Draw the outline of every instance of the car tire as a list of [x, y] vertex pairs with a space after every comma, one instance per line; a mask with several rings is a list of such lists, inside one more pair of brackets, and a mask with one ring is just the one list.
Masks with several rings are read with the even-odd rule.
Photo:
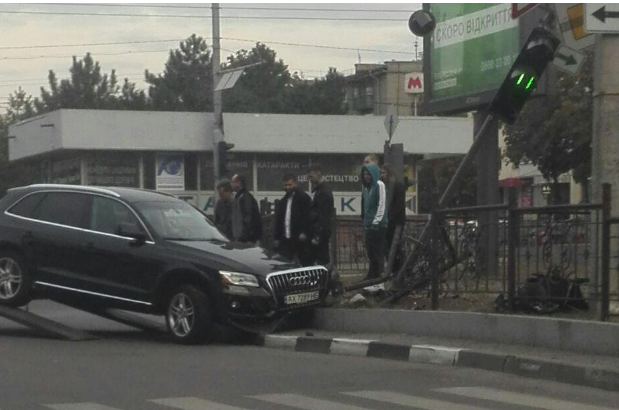
[[213, 316], [211, 306], [207, 295], [202, 291], [191, 285], [181, 285], [172, 292], [167, 300], [165, 317], [168, 330], [175, 342], [182, 344], [197, 344], [206, 342], [211, 337], [213, 326]]
[[20, 254], [10, 251], [0, 251], [0, 305], [12, 307], [20, 307], [29, 303], [31, 295], [32, 283], [28, 267], [24, 259]]

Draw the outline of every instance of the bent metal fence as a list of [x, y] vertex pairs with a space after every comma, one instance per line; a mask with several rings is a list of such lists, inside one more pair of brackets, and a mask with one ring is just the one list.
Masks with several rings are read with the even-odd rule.
[[614, 226], [619, 228], [619, 219], [610, 218], [610, 186], [605, 186], [602, 204], [563, 205], [529, 208], [517, 208], [515, 191], [510, 192], [510, 203], [503, 205], [437, 210], [431, 216], [431, 240], [418, 244], [402, 276], [404, 289], [410, 292], [431, 292], [434, 308], [438, 308], [440, 293], [487, 293], [502, 295], [496, 301], [507, 310], [530, 309], [543, 313], [561, 309], [586, 310], [590, 304], [599, 305], [599, 319], [608, 320], [611, 302], [619, 302], [619, 251], [611, 256], [611, 243], [615, 252], [619, 250], [619, 235], [612, 236]]

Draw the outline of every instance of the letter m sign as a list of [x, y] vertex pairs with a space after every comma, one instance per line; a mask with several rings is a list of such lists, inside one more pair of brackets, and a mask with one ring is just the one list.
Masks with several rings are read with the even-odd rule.
[[419, 93], [423, 93], [424, 90], [423, 73], [410, 73], [405, 75], [405, 92], [415, 94]]

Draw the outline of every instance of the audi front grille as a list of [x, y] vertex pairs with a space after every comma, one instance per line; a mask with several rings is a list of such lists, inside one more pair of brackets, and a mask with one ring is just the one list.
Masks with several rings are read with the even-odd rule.
[[[284, 301], [285, 297], [291, 295], [303, 294], [311, 292], [319, 292], [321, 297], [326, 290], [328, 285], [328, 273], [327, 268], [320, 268], [300, 269], [292, 271], [287, 271], [279, 273], [275, 272], [267, 276], [267, 281], [277, 301], [279, 306], [286, 308], [296, 306], [285, 306]], [[306, 305], [314, 304], [317, 302], [311, 302]]]

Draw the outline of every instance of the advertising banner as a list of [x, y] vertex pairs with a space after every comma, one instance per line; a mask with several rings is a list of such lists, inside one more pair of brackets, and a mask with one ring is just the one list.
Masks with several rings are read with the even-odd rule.
[[158, 154], [156, 157], [156, 190], [173, 191], [185, 191], [185, 181], [184, 158], [183, 154]]

